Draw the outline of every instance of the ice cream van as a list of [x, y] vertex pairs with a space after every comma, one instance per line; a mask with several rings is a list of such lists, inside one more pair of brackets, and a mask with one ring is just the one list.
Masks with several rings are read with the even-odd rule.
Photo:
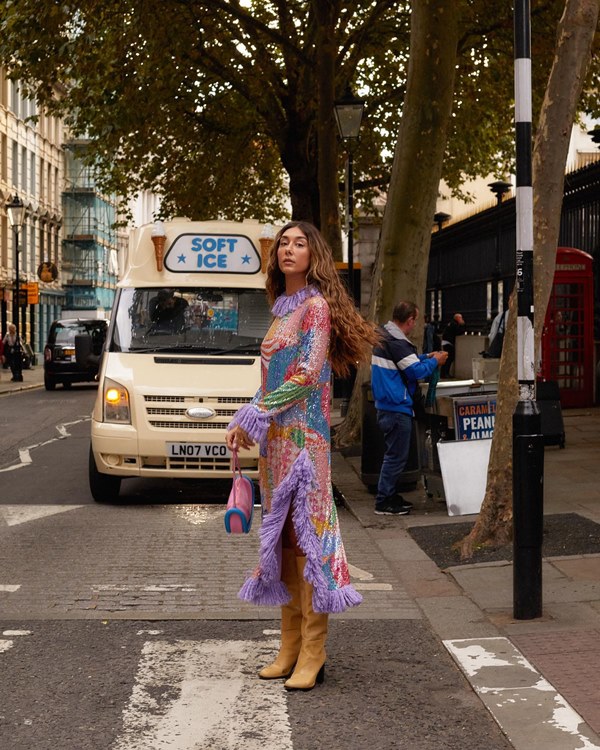
[[[98, 394], [92, 416], [89, 482], [92, 495], [97, 502], [117, 498], [122, 480], [131, 477], [227, 478], [230, 474], [230, 455], [225, 443], [226, 428], [236, 411], [251, 400], [260, 384], [260, 344], [272, 320], [265, 292], [265, 260], [273, 230], [256, 222], [195, 222], [179, 219], [142, 226], [132, 232], [127, 256], [114, 303], [99, 371]], [[258, 453], [256, 448], [239, 458], [243, 471], [250, 476], [257, 476]]]

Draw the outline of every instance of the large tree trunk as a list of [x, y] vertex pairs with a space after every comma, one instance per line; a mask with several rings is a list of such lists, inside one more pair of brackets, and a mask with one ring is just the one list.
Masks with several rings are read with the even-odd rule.
[[[373, 274], [373, 287], [369, 311], [369, 319], [385, 322], [389, 318], [396, 303], [404, 299], [414, 301], [423, 310], [432, 225], [453, 101], [460, 13], [460, 3], [449, 3], [445, 0], [420, 0], [412, 3], [411, 20], [410, 53], [406, 93], [379, 244]], [[355, 443], [360, 430], [360, 408], [361, 386], [369, 374], [368, 368], [361, 368], [357, 376], [346, 419], [337, 433], [336, 442], [339, 446]]]
[[316, 136], [309, 123], [301, 123], [298, 115], [299, 121], [292, 126], [286, 136], [285, 143], [282, 149], [282, 163], [289, 177], [289, 188], [292, 211], [292, 219], [309, 221], [319, 228], [320, 222], [320, 215], [319, 186], [316, 163], [309, 156], [312, 152], [311, 140]]
[[318, 151], [318, 177], [320, 189], [320, 229], [333, 251], [334, 259], [342, 261], [342, 249], [340, 223], [337, 156], [338, 152], [334, 114], [336, 60], [338, 49], [336, 30], [339, 14], [339, 0], [313, 0], [314, 13], [317, 20], [317, 36], [316, 41], [318, 101], [317, 116]]
[[[556, 53], [540, 115], [533, 155], [535, 336], [537, 352], [554, 275], [564, 186], [564, 176], [570, 137], [587, 67], [590, 61], [592, 40], [598, 21], [600, 0], [567, 0], [564, 13], [559, 26]], [[498, 404], [484, 501], [475, 526], [461, 544], [461, 556], [467, 559], [480, 544], [492, 545], [506, 543], [512, 537], [512, 417], [518, 396], [516, 365], [516, 313], [513, 294], [501, 363], [498, 390]]]

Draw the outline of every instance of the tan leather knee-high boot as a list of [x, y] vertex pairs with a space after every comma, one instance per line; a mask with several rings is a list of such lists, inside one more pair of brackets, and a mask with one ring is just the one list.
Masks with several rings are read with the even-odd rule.
[[328, 625], [328, 614], [314, 613], [312, 605], [313, 586], [304, 579], [305, 557], [298, 557], [297, 560], [302, 609], [302, 644], [293, 675], [285, 682], [284, 687], [289, 690], [295, 689], [306, 690], [312, 689], [316, 682], [322, 683], [324, 676], [324, 668], [326, 657], [325, 647]]
[[281, 608], [281, 644], [279, 652], [273, 663], [263, 668], [259, 673], [260, 679], [276, 679], [289, 677], [296, 663], [301, 645], [301, 632], [302, 614], [300, 588], [295, 554], [293, 549], [283, 548], [282, 553], [282, 581], [286, 584], [292, 600]]

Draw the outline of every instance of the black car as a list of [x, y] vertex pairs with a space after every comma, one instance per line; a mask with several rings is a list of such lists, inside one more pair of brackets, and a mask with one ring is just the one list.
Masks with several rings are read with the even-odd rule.
[[[54, 390], [58, 382], [62, 383], [64, 388], [70, 388], [73, 383], [80, 382], [95, 381], [98, 371], [99, 361], [106, 335], [108, 321], [104, 319], [64, 319], [54, 321], [50, 328], [46, 345], [44, 351], [44, 382], [46, 390]], [[77, 361], [75, 341], [76, 336], [89, 335], [91, 342], [91, 351], [94, 356], [87, 357], [83, 363]]]

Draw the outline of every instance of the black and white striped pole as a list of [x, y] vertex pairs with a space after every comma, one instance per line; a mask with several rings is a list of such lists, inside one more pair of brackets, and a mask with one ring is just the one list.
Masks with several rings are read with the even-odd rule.
[[517, 322], [517, 364], [519, 399], [513, 417], [513, 540], [514, 555], [513, 578], [513, 614], [515, 619], [533, 619], [542, 615], [542, 564], [544, 448], [540, 417], [535, 399], [534, 289], [533, 284], [533, 220], [531, 54], [530, 0], [515, 0], [514, 14], [515, 68], [516, 195], [516, 254]]

